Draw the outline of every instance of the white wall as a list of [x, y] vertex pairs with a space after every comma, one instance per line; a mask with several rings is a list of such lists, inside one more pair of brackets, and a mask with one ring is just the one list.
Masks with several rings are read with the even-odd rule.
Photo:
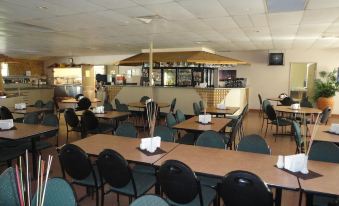
[[[268, 66], [268, 51], [229, 52], [219, 53], [232, 58], [235, 58], [249, 62], [251, 66], [245, 65], [234, 67], [237, 71], [237, 76], [247, 78], [248, 87], [250, 88], [250, 92], [249, 105], [250, 109], [259, 109], [258, 93], [260, 93], [263, 98], [276, 97], [283, 92], [288, 93], [289, 89], [289, 81], [290, 63], [294, 62], [303, 63], [317, 63], [317, 72], [324, 70], [331, 71], [335, 68], [339, 68], [339, 60], [338, 56], [339, 52], [338, 50], [311, 50], [307, 51], [303, 50], [288, 50], [284, 51], [285, 65], [283, 66]], [[339, 114], [339, 93], [337, 93], [335, 97], [335, 106], [333, 112], [335, 114]]]

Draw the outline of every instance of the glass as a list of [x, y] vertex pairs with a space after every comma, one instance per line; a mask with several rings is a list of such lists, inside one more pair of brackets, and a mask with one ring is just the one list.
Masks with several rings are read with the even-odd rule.
[[178, 74], [178, 86], [192, 86], [192, 73], [191, 69], [179, 69]]
[[175, 86], [176, 82], [176, 69], [164, 69], [164, 86]]

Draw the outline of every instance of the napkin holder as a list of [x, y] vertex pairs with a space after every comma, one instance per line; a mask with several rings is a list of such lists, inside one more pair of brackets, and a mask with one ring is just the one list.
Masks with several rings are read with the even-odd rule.
[[14, 127], [13, 119], [9, 119], [5, 120], [0, 120], [0, 129], [2, 130], [6, 130], [10, 129]]
[[96, 113], [104, 113], [104, 107], [102, 106], [97, 107], [93, 108], [93, 112]]
[[291, 107], [292, 110], [296, 110], [300, 109], [300, 104], [298, 103], [294, 103], [296, 104], [292, 104]]
[[14, 108], [17, 109], [23, 110], [21, 109], [26, 109], [26, 103], [18, 103], [14, 105]]
[[224, 109], [222, 110], [226, 109], [226, 105], [222, 103], [218, 104], [217, 105], [217, 109]]
[[[300, 172], [304, 174], [308, 174], [307, 164], [308, 158], [309, 157], [304, 154], [295, 154], [297, 155], [293, 155], [285, 156], [284, 159], [283, 164], [283, 168], [287, 170], [295, 173], [296, 172]], [[282, 167], [281, 162], [281, 157], [278, 158], [277, 166], [280, 168]]]
[[151, 153], [154, 153], [158, 147], [159, 149], [161, 145], [161, 137], [157, 136], [156, 137], [152, 137], [144, 138], [141, 139], [140, 148], [141, 150], [145, 150]]
[[339, 134], [339, 124], [331, 124], [331, 126], [329, 130], [329, 132], [337, 134]]
[[210, 114], [206, 114], [204, 115], [199, 115], [199, 119], [198, 120], [200, 123], [207, 124], [211, 122], [211, 115]]

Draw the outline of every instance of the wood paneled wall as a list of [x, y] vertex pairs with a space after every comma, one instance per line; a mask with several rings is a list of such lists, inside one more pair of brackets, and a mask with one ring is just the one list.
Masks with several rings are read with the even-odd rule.
[[9, 75], [25, 75], [25, 72], [29, 70], [30, 71], [32, 76], [40, 76], [44, 75], [44, 65], [43, 61], [35, 60], [20, 60], [20, 63], [9, 63], [8, 65], [9, 71]]

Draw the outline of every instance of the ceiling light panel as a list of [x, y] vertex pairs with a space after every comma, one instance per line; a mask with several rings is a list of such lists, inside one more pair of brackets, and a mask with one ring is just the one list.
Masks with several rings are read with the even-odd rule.
[[267, 8], [269, 13], [287, 12], [298, 11], [304, 10], [305, 6], [305, 0], [267, 0]]

